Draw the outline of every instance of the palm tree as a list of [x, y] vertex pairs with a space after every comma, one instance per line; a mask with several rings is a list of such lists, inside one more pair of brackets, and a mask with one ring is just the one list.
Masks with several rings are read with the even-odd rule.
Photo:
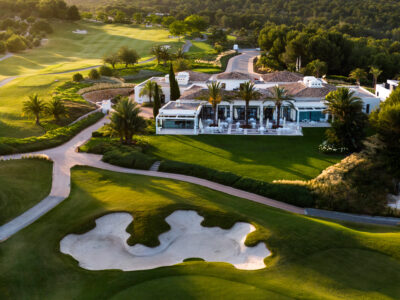
[[294, 106], [292, 102], [293, 98], [292, 96], [287, 94], [287, 92], [285, 88], [281, 88], [277, 85], [273, 87], [272, 91], [272, 95], [271, 97], [267, 97], [266, 101], [273, 101], [275, 105], [275, 108], [277, 112], [277, 122], [276, 127], [279, 128], [280, 126], [280, 122], [281, 108], [283, 104], [286, 104], [292, 107]]
[[363, 103], [361, 99], [353, 94], [356, 92], [351, 91], [347, 88], [339, 88], [335, 91], [332, 91], [326, 96], [325, 101], [327, 108], [323, 113], [328, 113], [336, 119], [344, 122], [351, 119], [354, 114], [361, 112], [363, 107]]
[[362, 100], [356, 96], [354, 91], [350, 91], [348, 88], [339, 88], [335, 91], [332, 91], [326, 96], [325, 101], [327, 108], [324, 112], [332, 115], [333, 119], [331, 123], [331, 127], [326, 132], [327, 139], [330, 144], [335, 144], [341, 147], [346, 147], [349, 151], [353, 151], [361, 149], [363, 145], [363, 140], [365, 136], [365, 127], [367, 123], [367, 116], [362, 112], [363, 104]]
[[222, 101], [222, 88], [220, 83], [218, 82], [211, 82], [213, 83], [207, 85], [208, 89], [208, 101], [212, 106], [214, 113], [214, 125], [217, 125], [217, 118], [218, 114], [217, 109], [218, 104]]
[[259, 93], [255, 90], [254, 84], [249, 81], [247, 81], [240, 86], [240, 90], [238, 93], [239, 97], [243, 99], [245, 102], [245, 123], [246, 129], [248, 126], [248, 108], [250, 100], [254, 100], [258, 98], [259, 97]]
[[378, 68], [373, 66], [371, 66], [370, 71], [369, 73], [372, 74], [373, 78], [374, 85], [374, 89], [376, 89], [376, 86], [378, 78], [381, 74], [382, 72], [383, 71]]
[[46, 110], [47, 114], [52, 115], [55, 119], [58, 122], [62, 116], [67, 116], [67, 110], [64, 104], [61, 100], [57, 98], [53, 98], [49, 103], [46, 108]]
[[163, 61], [165, 66], [167, 63], [167, 62], [171, 57], [171, 56], [167, 47], [165, 46], [161, 46], [161, 51], [160, 55], [161, 55], [160, 57]]
[[162, 58], [162, 52], [163, 47], [160, 45], [156, 45], [151, 48], [151, 54], [152, 54], [156, 57], [157, 61], [157, 65], [158, 63], [159, 65]]
[[23, 104], [23, 115], [31, 116], [35, 117], [37, 126], [38, 125], [40, 125], [40, 117], [44, 112], [46, 108], [46, 104], [41, 100], [37, 94], [36, 94], [29, 96], [29, 100], [25, 101]]
[[121, 143], [126, 144], [131, 144], [133, 135], [138, 133], [144, 130], [146, 126], [146, 122], [144, 118], [140, 116], [140, 109], [139, 105], [135, 102], [124, 96], [118, 103], [115, 107], [114, 111], [109, 119], [111, 120], [110, 127], [113, 131], [117, 133], [120, 138]]
[[309, 67], [310, 67], [312, 71], [314, 76], [318, 78], [325, 72], [327, 71], [327, 65], [325, 62], [318, 59], [317, 59], [315, 60], [314, 60], [309, 63]]
[[184, 50], [184, 47], [182, 47], [178, 49], [175, 53], [175, 58], [178, 59], [185, 59], [186, 57]]
[[355, 79], [358, 85], [360, 86], [360, 81], [363, 79], [367, 78], [367, 74], [364, 70], [360, 68], [356, 68], [356, 69], [352, 71], [349, 75], [349, 77]]
[[154, 82], [150, 80], [149, 79], [143, 87], [139, 94], [139, 96], [147, 96], [149, 99], [149, 101], [151, 104], [153, 95], [154, 87]]

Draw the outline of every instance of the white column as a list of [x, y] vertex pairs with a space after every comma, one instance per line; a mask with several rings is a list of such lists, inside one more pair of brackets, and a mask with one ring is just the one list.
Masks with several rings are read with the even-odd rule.
[[260, 111], [260, 124], [263, 128], [262, 124], [264, 116], [263, 115], [263, 104], [261, 103], [259, 107]]
[[230, 104], [230, 117], [233, 122], [233, 104]]
[[197, 129], [198, 121], [197, 116], [195, 116], [194, 121], [194, 134], [197, 134]]
[[298, 113], [300, 113], [298, 109], [297, 111], [297, 127], [299, 124], [299, 118], [300, 114]]

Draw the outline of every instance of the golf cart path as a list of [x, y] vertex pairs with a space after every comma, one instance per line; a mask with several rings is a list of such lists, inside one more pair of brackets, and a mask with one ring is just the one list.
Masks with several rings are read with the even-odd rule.
[[[66, 74], [74, 72], [86, 71], [100, 67], [102, 65], [94, 65], [96, 66], [91, 66], [83, 68], [75, 69], [66, 71], [49, 73], [39, 74], [34, 74], [38, 76], [45, 75], [57, 75]], [[4, 86], [5, 85], [15, 79], [21, 77], [26, 76], [24, 75], [20, 75], [18, 76], [14, 76], [6, 78], [0, 81], [0, 87]], [[185, 53], [189, 51], [192, 45], [192, 43], [191, 42], [187, 40], [183, 46], [183, 52]], [[144, 64], [155, 60], [156, 58], [157, 57], [152, 57], [150, 58], [139, 62], [136, 64]], [[14, 54], [10, 53], [0, 58], [0, 61], [12, 56]]]
[[143, 175], [177, 180], [195, 184], [238, 197], [247, 199], [254, 202], [260, 203], [294, 213], [305, 214], [304, 209], [252, 193], [244, 191], [203, 179], [195, 177], [177, 174], [153, 171], [130, 169], [111, 165], [101, 161], [101, 155], [76, 152], [77, 147], [81, 145], [91, 138], [92, 132], [98, 129], [110, 121], [106, 115], [100, 121], [84, 130], [66, 143], [60, 146], [50, 149], [24, 154], [8, 155], [0, 158], [5, 160], [20, 159], [27, 156], [44, 155], [53, 160], [53, 168], [52, 187], [49, 195], [39, 203], [11, 221], [0, 227], [0, 241], [4, 241], [8, 238], [33, 222], [56, 206], [70, 195], [70, 169], [77, 165], [88, 166], [111, 171], [123, 173]]

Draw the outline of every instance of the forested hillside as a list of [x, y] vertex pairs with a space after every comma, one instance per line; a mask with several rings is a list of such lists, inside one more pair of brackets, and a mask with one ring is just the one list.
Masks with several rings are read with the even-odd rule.
[[209, 17], [210, 24], [234, 29], [247, 28], [270, 21], [279, 24], [293, 25], [299, 23], [306, 23], [317, 22], [329, 27], [339, 24], [349, 23], [353, 25], [351, 30], [353, 35], [362, 36], [373, 35], [377, 37], [391, 37], [393, 29], [400, 27], [400, 1], [394, 0], [282, 0], [207, 0], [203, 1], [193, 0], [104, 0], [92, 1], [66, 0], [70, 4], [75, 4], [87, 10], [95, 11], [100, 8], [106, 10], [119, 9], [130, 15], [139, 12], [152, 13], [156, 12], [169, 13], [180, 19], [194, 13]]

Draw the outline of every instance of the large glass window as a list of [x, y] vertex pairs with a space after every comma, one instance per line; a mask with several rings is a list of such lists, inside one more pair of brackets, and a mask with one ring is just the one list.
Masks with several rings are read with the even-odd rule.
[[300, 116], [299, 120], [302, 121], [306, 120], [309, 121], [321, 121], [323, 118], [325, 121], [325, 114], [324, 114], [320, 111], [306, 111], [304, 112], [300, 111], [299, 118]]
[[167, 120], [163, 120], [162, 128], [169, 129], [194, 129], [194, 120], [181, 120], [165, 119]]

